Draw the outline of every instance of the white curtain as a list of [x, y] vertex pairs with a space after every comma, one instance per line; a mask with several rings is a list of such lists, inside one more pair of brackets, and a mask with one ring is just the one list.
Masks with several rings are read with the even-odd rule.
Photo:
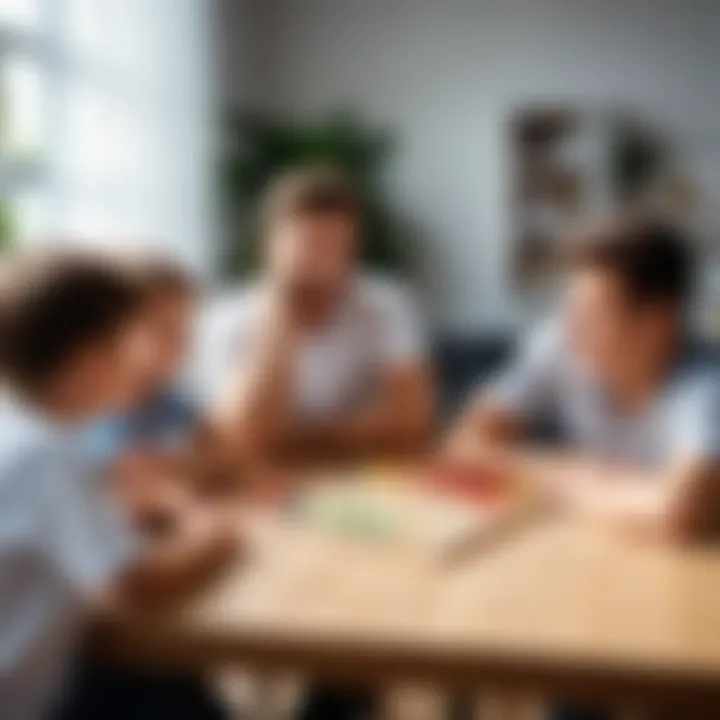
[[40, 0], [43, 5], [42, 41], [37, 52], [45, 72], [44, 138], [37, 192], [30, 193], [26, 208], [34, 234], [113, 244], [145, 245], [167, 250], [196, 269], [205, 272], [212, 266], [215, 233], [212, 221], [212, 85], [210, 81], [209, 0]]

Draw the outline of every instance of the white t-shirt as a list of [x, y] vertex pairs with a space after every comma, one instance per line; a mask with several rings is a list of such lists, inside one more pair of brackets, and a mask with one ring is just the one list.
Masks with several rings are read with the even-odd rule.
[[[387, 280], [364, 275], [356, 280], [333, 322], [321, 331], [302, 339], [295, 357], [292, 405], [294, 414], [301, 419], [327, 420], [360, 402], [371, 391], [381, 372], [389, 367], [422, 361], [425, 355], [425, 343], [417, 312], [408, 294], [400, 287]], [[210, 402], [216, 398], [234, 371], [239, 371], [251, 352], [266, 316], [267, 292], [261, 284], [246, 289], [212, 309], [205, 326], [200, 344], [205, 360], [201, 361], [202, 393]]]
[[572, 351], [560, 320], [554, 318], [536, 330], [511, 364], [481, 390], [490, 401], [511, 410], [529, 424], [549, 419], [556, 423], [564, 439], [585, 451], [602, 458], [630, 462], [651, 468], [660, 467], [677, 458], [688, 457], [716, 461], [720, 459], [720, 370], [715, 353], [699, 342], [685, 341], [674, 368], [645, 410], [632, 416], [621, 415], [617, 411], [608, 392], [583, 367]]
[[90, 593], [107, 587], [133, 554], [135, 545], [109, 495], [106, 481], [96, 476], [90, 460], [83, 457], [77, 437], [6, 397], [0, 398], [0, 717], [4, 720], [30, 720], [46, 717], [62, 690], [82, 628], [84, 602]]

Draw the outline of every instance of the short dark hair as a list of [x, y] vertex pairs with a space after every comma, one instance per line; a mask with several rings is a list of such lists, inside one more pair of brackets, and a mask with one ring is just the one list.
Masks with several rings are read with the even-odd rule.
[[651, 217], [624, 216], [584, 229], [569, 243], [567, 256], [572, 267], [590, 267], [607, 269], [619, 278], [633, 300], [640, 302], [664, 302], [683, 307], [690, 300], [694, 287], [694, 259], [690, 240], [679, 228], [669, 221]]
[[262, 210], [264, 227], [269, 229], [278, 222], [292, 217], [311, 214], [340, 213], [359, 219], [361, 214], [361, 202], [355, 186], [346, 174], [337, 168], [331, 167], [305, 167], [287, 171], [270, 183], [265, 195]]
[[111, 338], [138, 311], [140, 299], [138, 288], [128, 273], [121, 269], [121, 264], [108, 257], [81, 251], [53, 251], [47, 250], [5, 255], [0, 276], [0, 366], [4, 380], [30, 393], [38, 392], [66, 366], [78, 352], [92, 343]]

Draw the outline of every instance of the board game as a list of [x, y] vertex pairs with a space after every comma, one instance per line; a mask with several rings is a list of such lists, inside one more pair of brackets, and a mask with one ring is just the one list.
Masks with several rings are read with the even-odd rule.
[[364, 467], [318, 473], [313, 480], [302, 487], [287, 506], [288, 515], [296, 522], [315, 531], [329, 533], [374, 543], [409, 546], [445, 556], [459, 554], [495, 537], [527, 516], [536, 505], [531, 494], [520, 484], [479, 469], [444, 462], [416, 468]]

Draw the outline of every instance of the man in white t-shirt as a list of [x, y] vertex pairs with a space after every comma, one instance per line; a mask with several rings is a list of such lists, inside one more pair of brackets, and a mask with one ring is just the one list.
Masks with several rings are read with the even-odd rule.
[[[518, 357], [475, 398], [450, 442], [455, 452], [535, 483], [569, 510], [639, 530], [680, 540], [692, 539], [713, 529], [718, 520], [718, 486], [720, 462], [720, 368], [711, 351], [690, 338], [686, 318], [693, 288], [693, 260], [690, 242], [673, 226], [654, 218], [621, 218], [591, 229], [576, 239], [572, 252], [568, 292], [560, 315], [534, 333]], [[569, 446], [558, 452], [539, 451], [525, 442], [524, 430], [552, 420]]]
[[359, 269], [358, 255], [362, 213], [357, 194], [345, 178], [334, 171], [313, 169], [291, 172], [271, 188], [265, 209], [264, 269], [260, 281], [215, 310], [204, 352], [213, 354], [206, 369], [212, 380], [211, 394], [217, 423], [239, 448], [253, 456], [314, 457], [352, 456], [405, 451], [418, 447], [427, 439], [431, 423], [433, 404], [423, 336], [414, 307], [404, 291], [389, 281], [365, 275]]

